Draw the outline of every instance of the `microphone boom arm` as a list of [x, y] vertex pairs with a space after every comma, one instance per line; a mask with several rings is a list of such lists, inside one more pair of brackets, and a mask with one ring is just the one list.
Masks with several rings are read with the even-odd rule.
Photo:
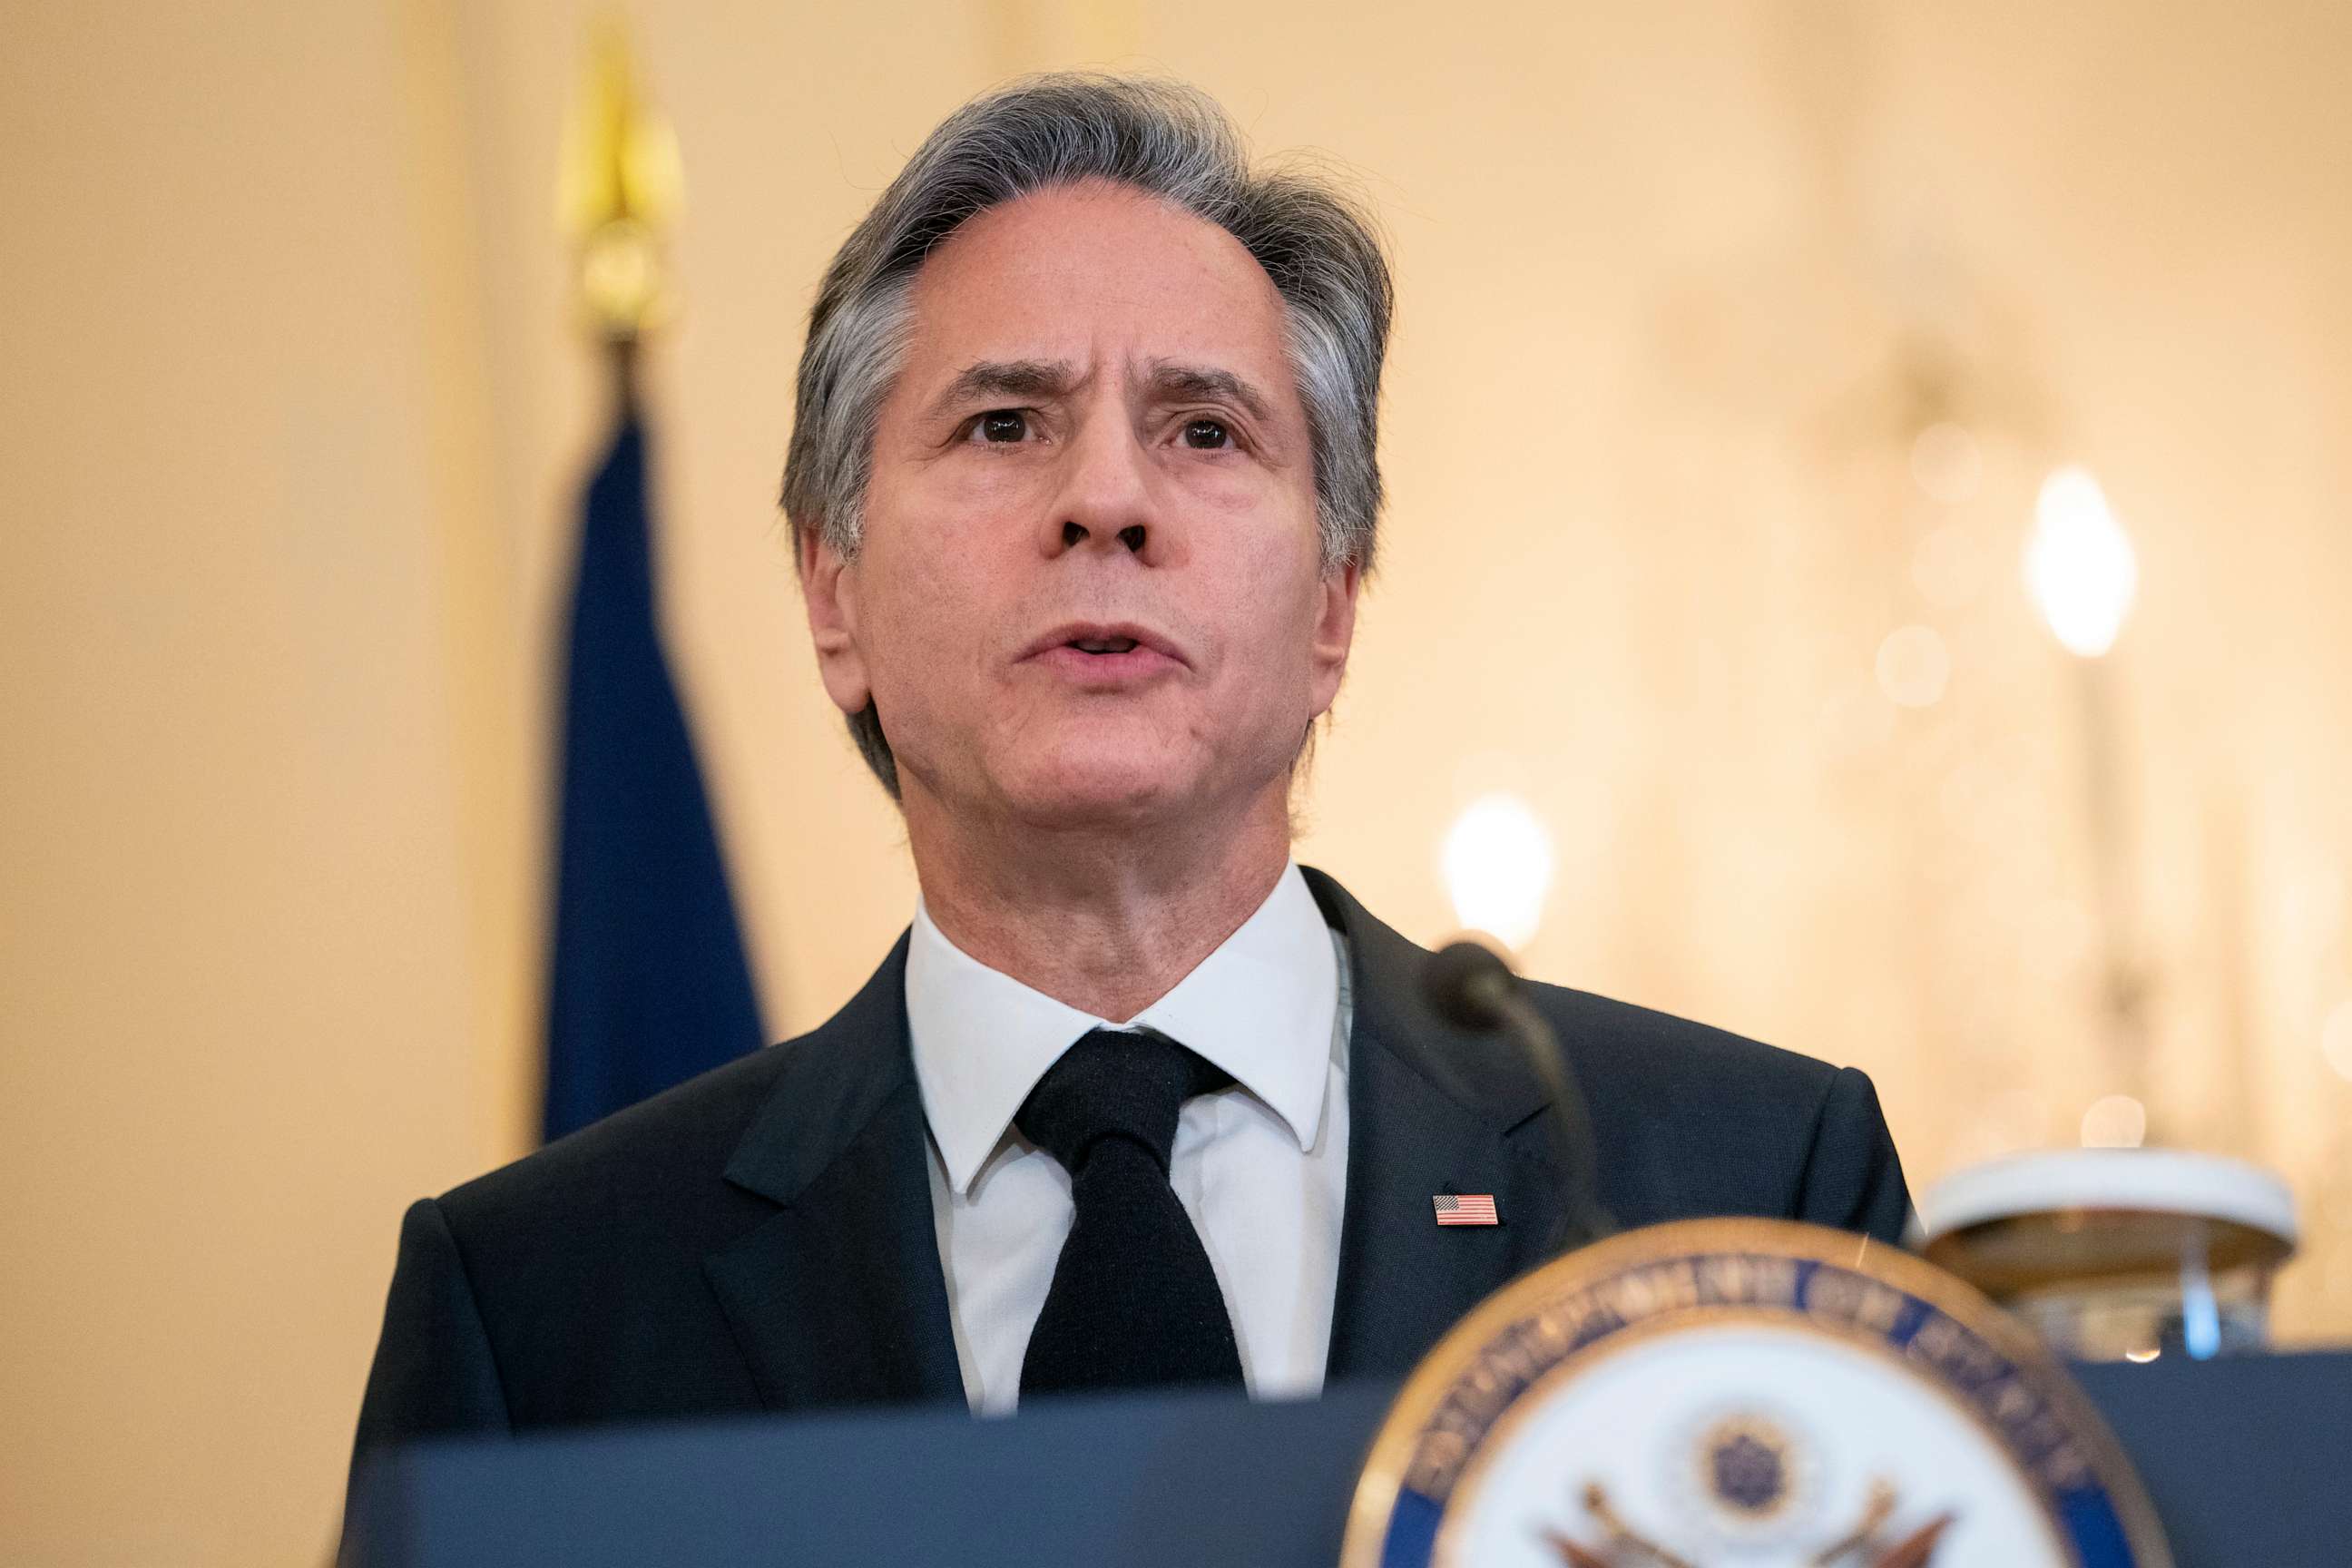
[[1516, 1045], [1549, 1095], [1548, 1136], [1559, 1171], [1563, 1205], [1547, 1246], [1554, 1255], [1613, 1234], [1619, 1227], [1599, 1200], [1596, 1156], [1589, 1108], [1556, 1034], [1528, 996], [1516, 973], [1491, 950], [1476, 942], [1459, 941], [1441, 952], [1431, 965], [1426, 990], [1437, 1011], [1451, 1022], [1483, 1030], [1500, 1031]]

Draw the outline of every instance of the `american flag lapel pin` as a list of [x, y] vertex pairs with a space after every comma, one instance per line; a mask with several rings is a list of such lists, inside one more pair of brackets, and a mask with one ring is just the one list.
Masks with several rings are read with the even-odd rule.
[[1488, 1194], [1440, 1194], [1433, 1196], [1435, 1220], [1439, 1226], [1496, 1226], [1499, 1224], [1494, 1196]]

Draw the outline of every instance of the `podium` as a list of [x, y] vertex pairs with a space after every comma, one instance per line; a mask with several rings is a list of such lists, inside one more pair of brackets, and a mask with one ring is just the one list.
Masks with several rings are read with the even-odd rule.
[[[1333, 1386], [1319, 1400], [1254, 1405], [1227, 1393], [1111, 1395], [1059, 1400], [999, 1421], [934, 1410], [744, 1419], [516, 1438], [433, 1442], [371, 1458], [361, 1475], [346, 1545], [351, 1568], [742, 1568], [755, 1564], [879, 1563], [1020, 1568], [1119, 1564], [1139, 1568], [1333, 1568], [1359, 1465], [1398, 1386], [1386, 1381]], [[2320, 1352], [2192, 1363], [2077, 1366], [2075, 1375], [2119, 1437], [2152, 1496], [2180, 1568], [2342, 1568], [2352, 1563], [2352, 1352]]]

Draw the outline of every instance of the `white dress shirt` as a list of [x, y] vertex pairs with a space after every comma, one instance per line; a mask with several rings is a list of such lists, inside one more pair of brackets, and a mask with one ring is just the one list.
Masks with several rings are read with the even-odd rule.
[[935, 1218], [959, 1359], [971, 1408], [988, 1415], [1014, 1408], [1023, 1359], [1075, 1213], [1067, 1173], [1011, 1125], [1031, 1089], [1070, 1045], [1097, 1027], [1150, 1027], [1191, 1048], [1233, 1076], [1235, 1086], [1184, 1105], [1172, 1150], [1171, 1182], [1205, 1246], [1229, 1310], [1249, 1391], [1259, 1397], [1312, 1396], [1322, 1384], [1333, 1310], [1346, 1171], [1349, 1007], [1344, 942], [1325, 922], [1295, 862], [1255, 914], [1174, 988], [1132, 1019], [1114, 1024], [1068, 1006], [970, 957], [945, 938], [919, 902], [906, 966], [906, 997], [915, 1067], [929, 1131]]

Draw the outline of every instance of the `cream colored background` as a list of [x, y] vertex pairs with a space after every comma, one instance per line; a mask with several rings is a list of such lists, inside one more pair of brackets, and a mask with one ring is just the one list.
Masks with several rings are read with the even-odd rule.
[[[2074, 672], [2033, 622], [2014, 567], [2039, 474], [2069, 457], [2095, 464], [2142, 552], [2141, 605], [2105, 674], [2122, 705], [2137, 948], [2158, 970], [2147, 1088], [2158, 1135], [2264, 1159], [2294, 1176], [2314, 1233], [2284, 1308], [2291, 1338], [2352, 1335], [2352, 1089], [2322, 1063], [2322, 1020], [2352, 993], [2352, 11], [2337, 4], [726, 4], [637, 5], [640, 55], [683, 142], [690, 202], [677, 258], [688, 313], [656, 354], [667, 607], [778, 1033], [821, 1018], [872, 965], [910, 907], [904, 853], [813, 680], [772, 508], [803, 311], [829, 249], [941, 112], [1012, 71], [1096, 60], [1171, 69], [1215, 90], [1266, 148], [1319, 147], [1359, 172], [1392, 232], [1402, 297], [1386, 413], [1387, 550], [1301, 847], [1413, 935], [1448, 931], [1435, 840], [1468, 790], [1513, 782], [1549, 819], [1563, 858], [1532, 969], [1864, 1067], [1877, 1079], [1916, 1184], [1993, 1149], [2063, 1140], [2115, 1076], [2099, 1047]], [[558, 131], [587, 18], [559, 0], [331, 5], [14, 5], [0, 55], [6, 374], [0, 382], [0, 1559], [14, 1563], [310, 1563], [324, 1557], [402, 1205], [522, 1151], [534, 1087], [551, 640], [575, 485], [603, 415], [551, 220]], [[1940, 512], [1903, 468], [1922, 343], [1942, 343], [1990, 459], [1976, 500]], [[1944, 700], [1898, 713], [1873, 683], [1879, 639], [1910, 621], [1937, 626], [1955, 656]], [[1919, 538], [1948, 524], [1950, 564], [1927, 595], [1911, 572]]]

